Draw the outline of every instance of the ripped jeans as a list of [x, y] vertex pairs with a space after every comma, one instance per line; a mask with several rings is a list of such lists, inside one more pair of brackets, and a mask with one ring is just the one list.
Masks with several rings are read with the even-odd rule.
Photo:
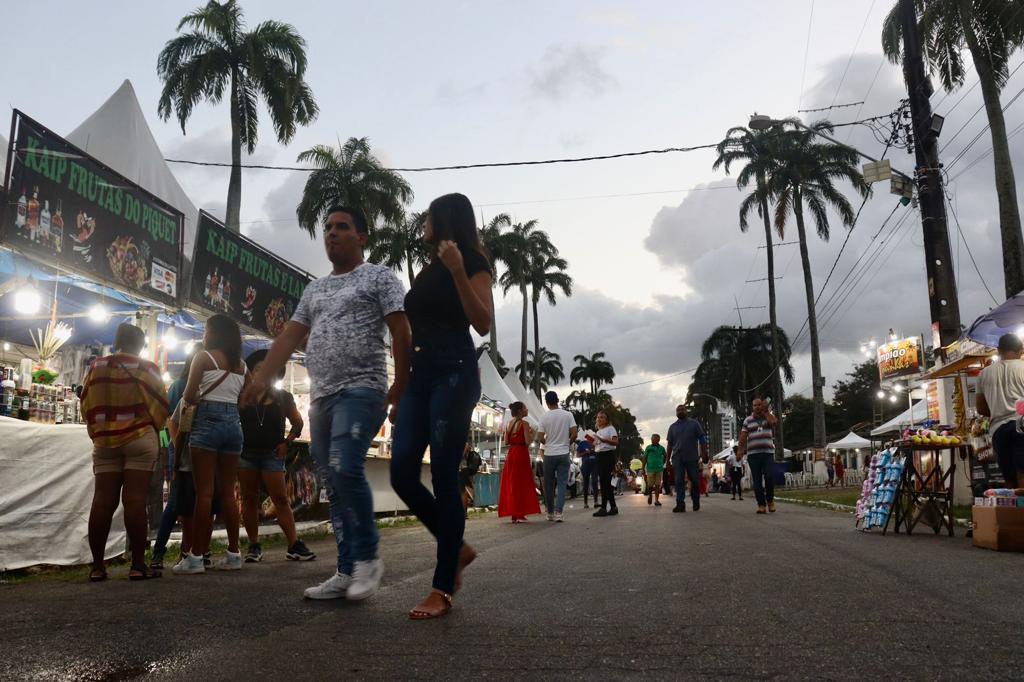
[[[469, 430], [473, 410], [481, 396], [481, 386], [475, 351], [469, 333], [445, 335], [426, 341], [414, 339], [411, 381], [400, 402], [395, 426], [390, 478], [394, 490], [437, 540], [437, 561], [432, 587], [449, 594], [453, 593], [459, 553], [462, 546], [465, 521], [458, 472]], [[421, 483], [422, 460], [428, 445], [430, 449], [432, 492]]]
[[376, 526], [372, 494], [365, 472], [365, 461], [368, 449], [384, 421], [386, 410], [385, 393], [369, 388], [350, 388], [314, 401], [309, 410], [311, 433], [310, 451], [322, 479], [328, 490], [331, 522], [338, 546], [338, 572], [351, 576], [354, 562], [376, 559], [379, 536]]

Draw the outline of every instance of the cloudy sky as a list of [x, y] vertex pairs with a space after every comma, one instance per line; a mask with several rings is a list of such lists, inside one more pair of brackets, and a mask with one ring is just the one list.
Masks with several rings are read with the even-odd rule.
[[[321, 107], [320, 118], [285, 147], [278, 145], [264, 117], [254, 162], [288, 164], [311, 145], [366, 135], [386, 164], [404, 167], [594, 155], [712, 143], [755, 111], [782, 118], [804, 109], [865, 101], [827, 113], [837, 123], [889, 113], [905, 93], [900, 70], [880, 57], [879, 30], [892, 1], [805, 0], [698, 2], [409, 2], [243, 2], [249, 24], [272, 17], [293, 24], [309, 42], [309, 82]], [[613, 392], [639, 416], [643, 433], [665, 429], [699, 359], [699, 344], [716, 325], [738, 323], [737, 302], [745, 325], [767, 322], [765, 282], [746, 283], [765, 276], [763, 230], [739, 231], [735, 181], [712, 169], [713, 151], [701, 151], [578, 164], [409, 174], [419, 210], [440, 193], [467, 193], [485, 219], [506, 211], [516, 220], [537, 219], [568, 259], [576, 284], [573, 297], [541, 310], [542, 343], [570, 364], [573, 355], [605, 351], [617, 370], [616, 388], [666, 378]], [[38, 2], [20, 5], [16, 25], [40, 29], [7, 31], [0, 86], [9, 103], [63, 134], [72, 130], [129, 78], [166, 157], [220, 162], [229, 159], [227, 107], [201, 105], [185, 130], [157, 118], [156, 55], [194, 2]], [[903, 207], [885, 224], [897, 201], [882, 187], [868, 202], [822, 299], [830, 302], [820, 313], [825, 378], [830, 385], [853, 366], [861, 343], [894, 327], [906, 334], [925, 333], [929, 325], [919, 215]], [[986, 133], [954, 165], [953, 160], [986, 124], [977, 88], [967, 94], [936, 92], [932, 105], [948, 116], [941, 140], [953, 204], [982, 275], [998, 299], [1003, 291], [991, 163]], [[252, 170], [244, 174], [242, 231], [318, 276], [328, 269], [319, 245], [300, 232], [294, 217], [304, 178], [301, 173]], [[806, 316], [799, 257], [794, 245], [776, 248], [780, 323], [793, 339]], [[195, 205], [222, 216], [228, 170], [173, 167]], [[964, 322], [988, 310], [991, 300], [959, 239], [953, 246]], [[500, 351], [512, 362], [518, 355], [520, 301], [513, 295], [498, 305]], [[829, 243], [815, 239], [810, 251], [816, 288], [820, 290], [846, 233], [837, 221]], [[865, 126], [841, 127], [836, 134], [874, 157], [885, 146]], [[797, 339], [793, 392], [810, 392], [807, 334]], [[894, 167], [911, 172], [913, 158], [899, 148], [890, 152]], [[1011, 132], [1024, 120], [1024, 104], [1006, 111]], [[1004, 103], [1024, 85], [1024, 73], [1010, 78]], [[1014, 139], [1018, 176], [1024, 175], [1024, 155]]]

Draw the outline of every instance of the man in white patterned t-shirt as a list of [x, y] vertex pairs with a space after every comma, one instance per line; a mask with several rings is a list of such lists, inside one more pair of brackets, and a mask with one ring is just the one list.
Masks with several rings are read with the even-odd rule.
[[[275, 340], [261, 368], [243, 396], [243, 402], [253, 402], [273, 381], [276, 374], [307, 336], [306, 364], [311, 380], [310, 404], [311, 452], [329, 492], [331, 521], [338, 545], [337, 572], [321, 584], [304, 592], [306, 598], [362, 600], [377, 592], [384, 569], [377, 552], [378, 536], [374, 515], [372, 493], [365, 474], [365, 458], [373, 438], [383, 424], [388, 406], [396, 406], [409, 378], [410, 326], [403, 308], [405, 291], [396, 275], [386, 267], [364, 262], [363, 252], [369, 235], [366, 219], [358, 209], [336, 206], [327, 210], [324, 239], [326, 253], [333, 266], [331, 274], [308, 284], [290, 322]], [[385, 328], [391, 333], [396, 382], [387, 388]]]
[[755, 399], [752, 404], [752, 414], [744, 420], [740, 433], [738, 459], [742, 460], [746, 456], [757, 503], [757, 514], [777, 511], [774, 501], [774, 484], [773, 477], [775, 448], [774, 443], [774, 430], [777, 424], [777, 419], [770, 411], [767, 404], [760, 399]]

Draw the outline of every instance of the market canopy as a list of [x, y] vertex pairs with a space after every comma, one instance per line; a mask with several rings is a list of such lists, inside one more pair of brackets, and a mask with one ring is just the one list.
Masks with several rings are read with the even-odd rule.
[[510, 372], [503, 379], [488, 353], [484, 352], [479, 355], [478, 362], [481, 378], [481, 386], [483, 395], [498, 402], [502, 403], [507, 407], [514, 402], [522, 402], [526, 404], [529, 414], [527, 420], [535, 427], [539, 425], [539, 418], [543, 411], [543, 407], [535, 396], [525, 389], [514, 373]]
[[851, 432], [841, 440], [826, 444], [827, 449], [840, 450], [844, 450], [866, 448], [871, 448], [872, 442], [863, 438], [851, 431]]
[[1004, 334], [1018, 331], [1024, 324], [1024, 292], [1020, 292], [975, 320], [964, 334], [967, 338], [992, 348], [996, 348], [1000, 337]]
[[871, 436], [877, 436], [900, 431], [911, 426], [911, 421], [915, 424], [920, 424], [928, 419], [928, 410], [926, 400], [921, 400], [898, 416], [871, 431]]
[[73, 144], [184, 214], [184, 228], [183, 247], [186, 260], [191, 260], [194, 236], [197, 228], [198, 210], [185, 193], [165, 161], [163, 154], [152, 134], [130, 81], [126, 80], [99, 108], [65, 138]]
[[0, 133], [0, 149], [3, 149], [0, 153], [0, 178], [5, 177], [6, 164], [8, 152], [8, 139]]
[[729, 455], [732, 454], [732, 447], [727, 447], [717, 454], [713, 456], [712, 461], [722, 461], [728, 458]]

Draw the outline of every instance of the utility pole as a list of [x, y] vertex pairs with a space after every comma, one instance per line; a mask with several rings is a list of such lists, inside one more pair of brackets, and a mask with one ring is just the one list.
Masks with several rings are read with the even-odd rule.
[[914, 0], [898, 0], [903, 36], [903, 68], [911, 109], [919, 204], [921, 212], [933, 341], [936, 346], [947, 346], [961, 335], [960, 313], [947, 224], [942, 173], [938, 157], [937, 133], [932, 130], [931, 87], [926, 77]]

